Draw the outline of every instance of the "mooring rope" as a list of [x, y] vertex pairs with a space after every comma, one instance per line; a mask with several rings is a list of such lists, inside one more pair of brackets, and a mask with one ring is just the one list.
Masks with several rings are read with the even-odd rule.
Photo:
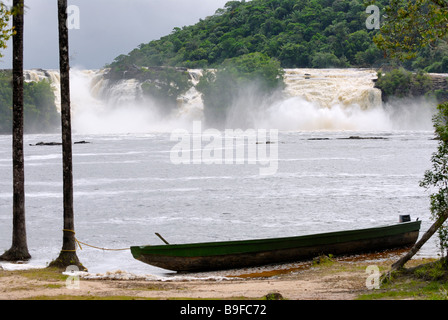
[[[107, 251], [120, 251], [129, 250], [129, 248], [115, 249], [102, 248], [102, 247], [95, 246], [79, 241], [75, 236], [75, 241], [77, 245], [82, 251], [82, 247], [81, 244], [97, 249]], [[64, 229], [62, 231], [71, 232], [74, 234], [76, 234], [74, 230]], [[61, 251], [68, 252], [76, 252], [76, 248], [75, 250], [63, 250]]]

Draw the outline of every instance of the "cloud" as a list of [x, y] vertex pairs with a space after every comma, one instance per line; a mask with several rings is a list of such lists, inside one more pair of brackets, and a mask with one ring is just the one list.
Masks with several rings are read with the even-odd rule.
[[[201, 18], [211, 15], [219, 8], [223, 7], [227, 0], [134, 0], [130, 1], [120, 0], [69, 0], [69, 5], [75, 5], [79, 7], [80, 17], [80, 29], [70, 30], [70, 48], [72, 65], [87, 68], [101, 68], [119, 55], [128, 53], [142, 43], [146, 43], [170, 33], [174, 27], [181, 27], [194, 24]], [[26, 5], [24, 49], [25, 47], [25, 69], [35, 68], [54, 69], [58, 68], [57, 8], [56, 0], [27, 0]], [[11, 68], [11, 42], [8, 48], [3, 52], [5, 56], [0, 62], [0, 68]]]

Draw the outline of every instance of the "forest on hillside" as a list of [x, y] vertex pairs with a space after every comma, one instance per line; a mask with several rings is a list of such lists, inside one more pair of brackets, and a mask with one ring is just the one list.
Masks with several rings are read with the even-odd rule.
[[[171, 34], [139, 46], [128, 54], [119, 55], [109, 66], [116, 70], [124, 70], [130, 66], [171, 66], [193, 68], [206, 68], [219, 66], [227, 59], [253, 53], [261, 53], [278, 60], [282, 68], [375, 67], [399, 64], [391, 60], [374, 44], [372, 39], [377, 30], [367, 30], [366, 19], [370, 16], [366, 11], [367, 2], [360, 0], [255, 0], [247, 1], [228, 1], [223, 9], [218, 9], [214, 15], [201, 20], [195, 25], [174, 28]], [[448, 46], [446, 41], [440, 41], [437, 46], [422, 49], [416, 58], [400, 64], [408, 69], [430, 72], [448, 72]], [[388, 4], [388, 0], [376, 0], [375, 4], [381, 9]]]
[[[167, 91], [183, 93], [191, 86], [184, 68], [199, 69], [216, 69], [211, 73], [206, 71], [197, 88], [203, 95], [205, 119], [211, 124], [218, 127], [224, 123], [229, 106], [236, 104], [244, 95], [239, 88], [251, 87], [256, 83], [260, 102], [268, 99], [269, 95], [283, 86], [283, 68], [342, 68], [357, 67], [382, 69], [376, 86], [383, 91], [385, 100], [395, 95], [401, 97], [423, 95], [445, 100], [447, 96], [447, 83], [434, 87], [429, 77], [424, 74], [429, 72], [438, 73], [448, 72], [448, 44], [444, 38], [429, 46], [419, 49], [415, 57], [403, 62], [391, 58], [375, 44], [373, 38], [380, 30], [367, 28], [366, 22], [371, 12], [366, 12], [367, 5], [375, 3], [383, 14], [390, 1], [386, 0], [245, 0], [239, 1], [230, 1], [213, 15], [201, 20], [194, 25], [174, 28], [171, 34], [139, 46], [128, 54], [119, 55], [109, 66], [109, 77], [117, 79], [134, 76], [143, 82], [144, 93], [154, 97], [164, 96]], [[415, 76], [404, 69], [418, 71]]]

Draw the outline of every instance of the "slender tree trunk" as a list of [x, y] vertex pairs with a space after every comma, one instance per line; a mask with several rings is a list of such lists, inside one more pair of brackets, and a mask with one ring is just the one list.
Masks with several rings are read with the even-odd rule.
[[24, 102], [23, 89], [24, 82], [23, 71], [23, 41], [24, 19], [24, 0], [14, 0], [13, 5], [15, 9], [15, 14], [13, 18], [13, 24], [15, 32], [13, 36], [13, 147], [13, 224], [12, 247], [1, 256], [0, 260], [14, 261], [25, 260], [29, 260], [31, 257], [28, 251], [27, 242], [25, 216], [25, 189], [24, 184], [25, 180], [24, 169], [23, 127]]
[[52, 267], [65, 268], [72, 265], [77, 266], [81, 270], [85, 270], [78, 258], [76, 252], [76, 244], [74, 222], [73, 189], [72, 141], [71, 130], [70, 82], [69, 47], [67, 20], [67, 0], [58, 0], [59, 47], [60, 61], [61, 104], [62, 143], [63, 153], [63, 205], [64, 209], [63, 226], [63, 244], [61, 252], [58, 258], [49, 265]]
[[434, 234], [443, 224], [448, 218], [448, 211], [447, 211], [442, 214], [415, 245], [411, 248], [409, 252], [392, 265], [391, 271], [395, 271], [400, 269], [403, 268], [404, 264], [410, 260], [420, 249]]

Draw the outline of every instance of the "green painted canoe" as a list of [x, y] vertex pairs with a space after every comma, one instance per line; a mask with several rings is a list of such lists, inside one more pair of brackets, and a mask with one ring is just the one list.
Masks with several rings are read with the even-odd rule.
[[413, 245], [418, 238], [421, 221], [411, 221], [388, 226], [370, 228], [292, 237], [249, 240], [199, 243], [185, 244], [173, 244], [152, 246], [148, 245], [131, 247], [131, 252], [135, 259], [154, 266], [169, 270], [181, 272], [189, 272], [219, 270], [258, 266], [277, 263], [293, 262], [312, 258], [324, 254], [338, 255], [380, 251], [388, 249], [408, 247]]

